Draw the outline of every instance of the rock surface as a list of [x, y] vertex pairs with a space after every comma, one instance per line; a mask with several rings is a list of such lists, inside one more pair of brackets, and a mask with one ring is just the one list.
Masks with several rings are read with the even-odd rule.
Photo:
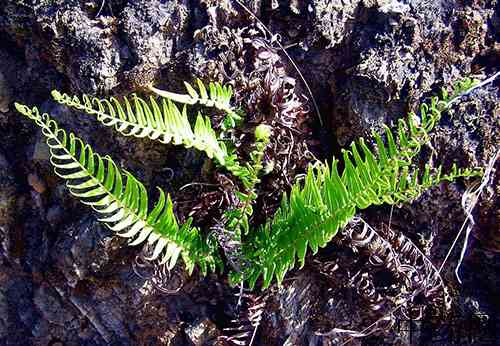
[[[255, 68], [284, 70], [296, 80], [297, 93], [310, 97], [296, 72], [268, 34], [234, 1], [205, 0], [103, 1], [63, 0], [3, 1], [0, 10], [0, 265], [0, 345], [126, 345], [149, 344], [182, 345], [225, 345], [223, 336], [235, 315], [236, 301], [224, 275], [186, 277], [182, 271], [167, 273], [140, 264], [140, 249], [129, 248], [96, 221], [92, 213], [72, 199], [63, 183], [53, 174], [48, 159], [48, 149], [36, 128], [14, 111], [12, 102], [19, 101], [51, 112], [61, 125], [83, 137], [99, 152], [110, 155], [152, 188], [157, 185], [173, 191], [203, 175], [204, 161], [190, 151], [181, 151], [146, 140], [127, 139], [83, 116], [78, 115], [50, 101], [50, 91], [55, 88], [74, 94], [121, 95], [134, 91], [142, 92], [152, 82], [180, 91], [183, 80], [191, 81], [196, 77], [218, 79], [242, 89], [240, 102], [255, 103], [251, 121], [273, 115], [252, 99], [251, 75]], [[446, 1], [346, 0], [269, 1], [251, 0], [243, 1], [281, 40], [309, 83], [325, 126], [319, 126], [312, 104], [307, 104], [311, 111], [306, 115], [316, 141], [311, 146], [318, 156], [330, 157], [351, 141], [401, 117], [434, 92], [467, 75], [483, 78], [498, 69], [500, 22], [496, 0]], [[328, 295], [330, 282], [318, 274], [332, 258], [336, 244], [320, 253], [320, 262], [290, 274], [282, 287], [272, 287], [257, 331], [255, 345], [325, 345], [340, 335], [322, 336], [316, 333], [347, 302], [338, 302]], [[496, 296], [500, 250], [498, 231], [498, 173], [496, 169], [473, 214], [476, 223], [460, 273], [464, 281], [460, 286], [453, 273], [460, 251], [456, 248], [443, 273], [453, 290], [454, 310], [461, 319], [487, 314], [493, 321], [499, 310]], [[468, 96], [447, 114], [433, 136], [434, 158], [448, 170], [453, 161], [462, 166], [485, 166], [499, 149], [499, 81]], [[409, 207], [368, 211], [365, 216], [372, 222], [392, 222], [424, 250], [436, 265], [440, 264], [465, 218], [459, 202], [468, 187], [460, 182], [434, 188]], [[411, 342], [405, 334], [396, 332], [386, 336], [373, 336], [358, 343]], [[253, 66], [247, 58], [256, 51], [263, 58]], [[286, 176], [267, 183], [284, 188]], [[353, 328], [348, 317], [339, 325], [346, 330]], [[197, 205], [202, 212], [212, 206]], [[214, 193], [213, 206], [218, 204], [218, 195]], [[422, 331], [422, 340], [430, 335]]]

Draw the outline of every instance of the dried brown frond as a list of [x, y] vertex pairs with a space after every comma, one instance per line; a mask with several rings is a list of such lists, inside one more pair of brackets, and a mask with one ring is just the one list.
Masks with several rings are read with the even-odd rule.
[[[357, 218], [347, 227], [342, 232], [338, 242], [339, 247], [344, 248], [344, 255], [341, 250], [334, 260], [325, 264], [317, 263], [322, 274], [328, 278], [333, 287], [330, 295], [337, 303], [337, 315], [330, 326], [321, 328], [329, 331], [317, 333], [326, 336], [335, 336], [341, 342], [357, 337], [389, 332], [398, 320], [417, 320], [437, 312], [445, 315], [451, 307], [451, 298], [438, 270], [421, 250], [408, 238], [401, 233], [386, 226], [377, 231], [361, 219]], [[345, 321], [342, 317], [350, 319]]]
[[219, 337], [219, 341], [225, 341], [232, 345], [243, 346], [250, 346], [254, 344], [255, 338], [264, 313], [266, 309], [267, 301], [269, 296], [266, 294], [258, 295], [245, 292], [238, 293], [239, 303], [235, 317], [231, 321], [231, 326], [223, 330], [223, 335]]

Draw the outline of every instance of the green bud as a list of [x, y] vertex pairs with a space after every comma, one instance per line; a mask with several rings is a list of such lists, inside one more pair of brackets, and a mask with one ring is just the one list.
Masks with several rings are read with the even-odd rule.
[[269, 142], [269, 140], [271, 135], [271, 131], [272, 131], [270, 126], [263, 124], [261, 124], [257, 126], [255, 130], [255, 136], [257, 141], [268, 142]]

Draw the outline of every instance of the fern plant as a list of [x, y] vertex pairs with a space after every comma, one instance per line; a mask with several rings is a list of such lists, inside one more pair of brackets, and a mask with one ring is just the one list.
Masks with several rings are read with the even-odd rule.
[[[241, 250], [242, 236], [250, 233], [250, 224], [249, 220], [253, 213], [253, 204], [258, 197], [256, 192], [255, 187], [260, 181], [259, 176], [264, 168], [263, 163], [262, 164], [265, 148], [270, 143], [271, 129], [268, 125], [261, 124], [255, 128], [255, 148], [250, 154], [250, 164], [247, 164], [252, 179], [248, 179], [248, 184], [245, 184], [246, 191], [235, 193], [239, 201], [239, 206], [225, 211], [223, 215], [223, 222], [222, 227], [217, 227], [219, 237], [225, 240], [221, 243], [227, 258], [235, 258], [230, 262], [234, 268], [241, 269]], [[226, 241], [231, 241], [232, 246], [223, 246]]]
[[[198, 113], [194, 130], [190, 125], [185, 105], [198, 104], [222, 110], [235, 121], [241, 120], [230, 104], [232, 89], [212, 82], [207, 89], [198, 79], [199, 93], [190, 85], [186, 83], [188, 95], [167, 92], [151, 87], [162, 99], [150, 97], [148, 102], [134, 94], [120, 102], [117, 98], [101, 99], [85, 95], [80, 98], [53, 91], [52, 96], [57, 102], [95, 116], [100, 122], [126, 136], [145, 137], [165, 143], [197, 148], [241, 180], [244, 189], [235, 193], [241, 203], [235, 208], [224, 212], [224, 231], [228, 231], [234, 241], [241, 243], [241, 265], [230, 275], [233, 282], [248, 281], [252, 288], [261, 276], [264, 287], [268, 287], [274, 278], [279, 284], [297, 261], [303, 267], [308, 249], [314, 253], [327, 244], [354, 216], [357, 210], [384, 203], [399, 204], [414, 200], [425, 190], [443, 181], [480, 174], [479, 170], [459, 169], [454, 166], [449, 174], [441, 174], [441, 167], [434, 168], [427, 164], [422, 172], [413, 162], [423, 145], [429, 142], [429, 135], [445, 110], [459, 93], [473, 84], [466, 82], [459, 84], [453, 95], [443, 94], [443, 98], [432, 97], [430, 105], [424, 104], [420, 107], [420, 115], [410, 114], [407, 120], [398, 120], [397, 137], [385, 126], [385, 142], [381, 135], [375, 133], [373, 149], [361, 139], [342, 152], [342, 163], [335, 157], [331, 163], [314, 162], [309, 165], [305, 179], [294, 184], [289, 194], [284, 194], [280, 208], [273, 217], [257, 229], [251, 230], [249, 221], [257, 195], [255, 187], [259, 183], [263, 165], [264, 150], [269, 143], [272, 129], [266, 125], [257, 126], [255, 133], [256, 141], [249, 162], [241, 163], [231, 143], [227, 145], [212, 127], [209, 119]], [[120, 170], [110, 157], [94, 153], [90, 147], [72, 133], [68, 134], [46, 113], [41, 114], [36, 107], [32, 108], [16, 103], [16, 109], [40, 126], [50, 148], [52, 163], [58, 176], [66, 180], [71, 193], [98, 212], [101, 221], [118, 234], [131, 239], [131, 246], [146, 242], [153, 246], [152, 260], [159, 259], [171, 269], [181, 257], [190, 274], [197, 264], [203, 274], [221, 264], [217, 249], [189, 219], [181, 226], [175, 217], [171, 198], [160, 189], [160, 196], [152, 211], [148, 210], [148, 196], [144, 185], [128, 172]], [[184, 103], [182, 111], [173, 102]]]
[[[16, 103], [16, 109], [41, 127], [51, 151], [51, 162], [54, 166], [56, 174], [67, 180], [70, 192], [83, 203], [89, 205], [103, 216], [99, 219], [120, 236], [131, 238], [130, 245], [139, 245], [146, 242], [154, 249], [150, 260], [158, 259], [170, 269], [175, 265], [179, 257], [183, 259], [187, 271], [191, 273], [197, 263], [203, 274], [215, 269], [216, 264], [222, 264], [211, 243], [202, 237], [199, 229], [192, 226], [192, 219], [188, 219], [183, 225], [179, 225], [174, 214], [172, 201], [160, 188], [160, 197], [152, 211], [148, 213], [148, 198], [145, 186], [128, 172], [122, 173], [110, 157], [102, 157], [92, 151], [91, 147], [72, 134], [67, 135], [47, 113], [41, 114], [36, 107], [32, 108]], [[259, 163], [254, 158], [261, 159], [265, 145], [257, 143], [257, 150], [251, 153], [251, 161], [241, 165], [237, 156], [233, 149], [228, 149], [223, 141], [219, 140], [208, 118], [198, 113], [194, 129], [190, 126], [186, 106], [180, 111], [173, 101], [186, 101], [172, 93], [166, 95], [158, 102], [156, 98], [150, 97], [148, 102], [135, 94], [123, 98], [122, 102], [116, 98], [102, 99], [86, 95], [79, 97], [61, 93], [55, 89], [51, 95], [57, 102], [96, 117], [102, 124], [113, 128], [122, 135], [157, 140], [165, 144], [170, 143], [188, 148], [192, 147], [205, 153], [240, 179], [245, 189], [239, 196], [245, 196], [246, 190], [251, 191], [258, 181], [257, 175]], [[183, 102], [190, 104], [198, 103], [230, 112], [233, 119], [238, 117], [229, 104], [233, 89], [212, 82], [209, 87], [210, 96], [199, 79], [200, 93], [195, 102]], [[187, 83], [192, 98], [197, 92]], [[252, 206], [247, 206], [247, 215]]]

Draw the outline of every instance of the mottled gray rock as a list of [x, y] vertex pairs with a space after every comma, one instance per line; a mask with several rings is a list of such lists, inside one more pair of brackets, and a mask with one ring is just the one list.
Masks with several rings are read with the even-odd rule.
[[294, 345], [301, 344], [306, 341], [310, 332], [308, 322], [311, 317], [315, 307], [319, 302], [318, 298], [319, 288], [313, 276], [306, 271], [302, 273], [294, 279], [292, 283], [288, 286], [279, 291], [278, 297], [280, 306], [279, 315], [282, 320], [283, 325], [282, 336], [285, 345]]
[[[334, 94], [341, 95], [342, 102], [347, 101], [346, 114], [342, 112], [334, 118], [333, 124], [340, 145], [344, 146], [361, 134], [368, 134], [374, 129], [380, 129], [381, 123], [387, 123], [404, 115], [406, 108], [414, 104], [432, 89], [436, 91], [436, 85], [448, 84], [461, 78], [471, 71], [472, 61], [484, 48], [487, 43], [487, 27], [478, 23], [485, 23], [493, 15], [493, 10], [473, 11], [466, 9], [451, 15], [456, 10], [448, 2], [439, 3], [415, 2], [408, 6], [397, 6], [398, 10], [390, 10], [397, 2], [393, 1], [381, 6], [380, 1], [378, 5], [364, 8], [362, 12], [370, 17], [367, 21], [368, 27], [357, 27], [350, 35], [349, 39], [359, 54], [358, 60], [353, 62], [348, 72], [349, 76], [347, 83], [337, 85], [335, 81], [331, 81]], [[454, 29], [464, 20], [471, 24], [461, 30]]]
[[48, 162], [50, 157], [50, 152], [44, 136], [40, 134], [38, 134], [34, 145], [29, 151], [28, 155], [34, 163], [35, 162], [40, 163], [48, 166]]
[[50, 42], [50, 49], [41, 49], [51, 56], [51, 59], [58, 71], [64, 73], [72, 83], [74, 90], [85, 91], [93, 93], [111, 90], [119, 84], [117, 73], [124, 63], [120, 55], [120, 45], [118, 40], [113, 34], [115, 24], [113, 19], [96, 18], [86, 11], [79, 2], [69, 1], [61, 1], [58, 5], [51, 2], [40, 2], [34, 9], [36, 21], [34, 23]]
[[[128, 89], [147, 86], [158, 74], [160, 69], [170, 61], [174, 47], [186, 29], [188, 13], [187, 0], [153, 1], [131, 1], [124, 6], [113, 3], [103, 7], [103, 11], [98, 12], [99, 7], [92, 3], [72, 0], [44, 1], [35, 1], [33, 6], [23, 6], [9, 0], [0, 15], [0, 23], [4, 23], [6, 31], [11, 34], [23, 33], [19, 37], [29, 42], [32, 38], [30, 32], [35, 29], [38, 35], [34, 49], [50, 60], [51, 64], [68, 78], [74, 91], [94, 93], [109, 92], [120, 85]], [[120, 12], [120, 17], [115, 17], [116, 11]]]
[[68, 311], [62, 302], [60, 297], [57, 292], [53, 289], [48, 287], [41, 286], [35, 290], [34, 294], [33, 301], [37, 309], [41, 312], [42, 316], [47, 322], [58, 325], [63, 327], [67, 325], [74, 319], [74, 315]]
[[68, 284], [73, 287], [77, 285], [79, 281], [95, 276], [105, 276], [112, 272], [114, 256], [118, 254], [121, 244], [120, 239], [113, 237], [111, 231], [91, 217], [87, 217], [70, 225], [60, 236], [58, 241], [55, 246], [55, 250], [52, 255], [58, 264], [59, 268], [65, 276]]
[[215, 339], [219, 334], [217, 328], [213, 322], [208, 319], [199, 320], [195, 321], [192, 325], [186, 328], [186, 334], [191, 345], [196, 346], [202, 346], [207, 344]]
[[[163, 280], [175, 288], [176, 280], [152, 265], [150, 274], [140, 278], [133, 271], [135, 253], [89, 216], [92, 212], [72, 198], [61, 180], [53, 176], [46, 144], [33, 124], [12, 111], [12, 106], [4, 101], [0, 108], [10, 110], [0, 114], [0, 132], [5, 160], [0, 160], [0, 224], [8, 219], [9, 231], [2, 229], [0, 264], [0, 345], [34, 344], [108, 345], [215, 343], [205, 334], [222, 333], [231, 305], [225, 297], [232, 294], [222, 275], [201, 279], [195, 275], [187, 280], [178, 294], [163, 294], [156, 285]], [[215, 36], [228, 37], [232, 47], [239, 44], [233, 33], [249, 25], [248, 16], [232, 1], [201, 0], [105, 1], [99, 14], [101, 1], [57, 0], [20, 1], [5, 0], [0, 7], [0, 72], [13, 100], [18, 100], [50, 112], [65, 129], [75, 132], [102, 154], [108, 154], [139, 177], [152, 190], [156, 184], [173, 191], [199, 177], [203, 159], [189, 151], [178, 151], [151, 141], [124, 138], [89, 117], [49, 102], [51, 88], [73, 93], [121, 94], [141, 89], [153, 82], [181, 90], [183, 80], [193, 80], [189, 71], [213, 78], [226, 78], [219, 67], [219, 54], [227, 49], [225, 42], [192, 35], [208, 23]], [[496, 69], [498, 21], [494, 1], [363, 0], [329, 1], [268, 1], [244, 1], [280, 38], [310, 83], [326, 124], [320, 152], [328, 157], [351, 140], [379, 128], [382, 122], [392, 122], [420, 103], [431, 92], [467, 74]], [[330, 298], [323, 300], [327, 286], [310, 271], [303, 271], [281, 288], [271, 287], [269, 301], [254, 344], [317, 344], [330, 342], [331, 338], [317, 336], [311, 321], [331, 320], [334, 313], [339, 326], [349, 329], [356, 306], [345, 300], [346, 309]], [[498, 111], [498, 94], [479, 92], [459, 106], [452, 117], [446, 117], [433, 138], [435, 151], [446, 168], [455, 160], [462, 166], [484, 165], [498, 144], [498, 125], [494, 121]], [[476, 213], [477, 228], [463, 267], [467, 297], [479, 302], [480, 308], [493, 315], [498, 277], [492, 273], [498, 260], [490, 253], [499, 249], [491, 245], [496, 238], [498, 177], [486, 189]], [[404, 221], [404, 230], [416, 237], [438, 234], [428, 254], [436, 264], [442, 259], [463, 216], [459, 203], [465, 184], [443, 184], [406, 209], [394, 209], [393, 223]], [[32, 191], [25, 177], [34, 172], [47, 183], [43, 195]], [[282, 58], [285, 68], [295, 77], [293, 68]], [[250, 74], [253, 66], [242, 65], [238, 67]], [[474, 281], [486, 283], [477, 291]], [[173, 170], [175, 184], [168, 185]], [[324, 302], [325, 309], [318, 309], [318, 302]], [[390, 214], [382, 207], [380, 214]]]
[[58, 205], [54, 205], [47, 209], [46, 218], [47, 222], [49, 222], [50, 226], [55, 229], [63, 220], [64, 216], [64, 211], [62, 207]]
[[186, 30], [189, 11], [187, 5], [189, 1], [185, 0], [176, 1], [143, 0], [137, 1], [129, 2], [123, 11], [123, 16], [122, 23], [124, 32], [126, 36], [127, 48], [132, 56], [133, 68], [126, 71], [126, 78], [135, 86], [144, 86], [153, 82], [153, 78], [157, 77], [161, 68], [171, 61], [175, 45], [179, 44], [180, 39], [183, 37], [183, 32]]
[[351, 0], [347, 1], [341, 0], [317, 0], [313, 2], [314, 17], [317, 23], [316, 28], [329, 43], [326, 48], [333, 47], [349, 37], [353, 30], [356, 23], [354, 19], [357, 15], [358, 8], [363, 0]]
[[0, 312], [0, 343], [3, 345], [18, 345], [22, 343], [26, 344], [30, 341], [31, 329], [36, 323], [39, 318], [39, 315], [32, 303], [31, 299], [33, 292], [33, 283], [25, 277], [19, 275], [20, 271], [18, 266], [11, 267], [0, 255]]

